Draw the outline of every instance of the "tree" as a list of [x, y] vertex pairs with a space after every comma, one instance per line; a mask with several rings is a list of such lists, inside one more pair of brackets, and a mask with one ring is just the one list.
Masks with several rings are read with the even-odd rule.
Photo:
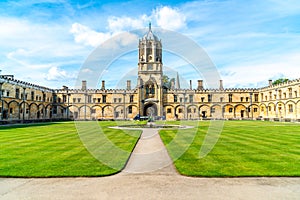
[[280, 78], [276, 80], [271, 84], [275, 85], [288, 82], [290, 80], [286, 78]]
[[171, 82], [174, 82], [175, 80], [175, 78], [171, 78], [171, 80], [167, 75], [163, 75], [162, 79], [163, 77], [163, 86], [169, 89], [171, 88]]

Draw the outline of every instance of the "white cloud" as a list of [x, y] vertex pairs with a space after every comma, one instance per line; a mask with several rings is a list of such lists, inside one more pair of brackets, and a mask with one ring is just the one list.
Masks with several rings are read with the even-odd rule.
[[165, 7], [160, 7], [153, 11], [153, 16], [156, 21], [157, 25], [162, 28], [172, 30], [179, 30], [185, 27], [186, 25], [186, 18], [184, 14], [180, 12], [180, 10], [176, 8], [172, 8], [168, 6], [163, 6]]
[[75, 78], [75, 74], [68, 74], [67, 71], [63, 70], [56, 66], [52, 66], [48, 71], [47, 75], [46, 73], [45, 76], [46, 80], [51, 81], [59, 81], [71, 78]]
[[111, 37], [111, 35], [112, 34], [108, 33], [97, 32], [88, 27], [78, 23], [73, 23], [71, 28], [70, 31], [74, 36], [75, 42], [80, 43], [84, 43], [82, 44], [87, 45], [95, 47], [97, 46]]

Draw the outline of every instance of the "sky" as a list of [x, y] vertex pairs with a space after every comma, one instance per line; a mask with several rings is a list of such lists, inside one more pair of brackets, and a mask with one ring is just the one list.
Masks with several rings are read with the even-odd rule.
[[[296, 79], [300, 77], [300, 2], [296, 0], [252, 0], [248, 1], [238, 0], [167, 1], [147, 0], [120, 1], [114, 0], [107, 1], [51, 0], [19, 0], [14, 1], [0, 1], [0, 69], [2, 75], [11, 74], [17, 79], [52, 88], [60, 88], [64, 85], [73, 88], [84, 63], [95, 50], [119, 34], [123, 34], [136, 29], [147, 29], [149, 21], [151, 23], [155, 34], [160, 37], [159, 32], [155, 33], [155, 29], [164, 29], [177, 32], [189, 38], [200, 46], [207, 54], [216, 67], [226, 88], [250, 88], [267, 86], [269, 79], [275, 80], [281, 78]], [[137, 49], [115, 59], [103, 71], [98, 80], [105, 79], [107, 88], [125, 87], [126, 78], [136, 79], [138, 58]], [[177, 55], [164, 50], [163, 57], [165, 73], [172, 78], [178, 72], [182, 80], [192, 80], [194, 88], [198, 79], [204, 79], [194, 69], [188, 61]], [[118, 41], [120, 46], [130, 42], [138, 43], [139, 35], [135, 37], [127, 37], [123, 40]]]

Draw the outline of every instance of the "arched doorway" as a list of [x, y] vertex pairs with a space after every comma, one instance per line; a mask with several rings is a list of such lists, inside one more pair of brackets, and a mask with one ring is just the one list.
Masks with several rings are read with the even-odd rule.
[[157, 116], [157, 108], [156, 104], [152, 103], [150, 103], [144, 106], [144, 116]]

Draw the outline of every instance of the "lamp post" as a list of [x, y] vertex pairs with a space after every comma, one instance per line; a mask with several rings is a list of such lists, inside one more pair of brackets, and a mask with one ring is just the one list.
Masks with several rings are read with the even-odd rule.
[[0, 82], [0, 93], [1, 107], [1, 120], [3, 120], [3, 105], [2, 92], [2, 88], [3, 82]]

